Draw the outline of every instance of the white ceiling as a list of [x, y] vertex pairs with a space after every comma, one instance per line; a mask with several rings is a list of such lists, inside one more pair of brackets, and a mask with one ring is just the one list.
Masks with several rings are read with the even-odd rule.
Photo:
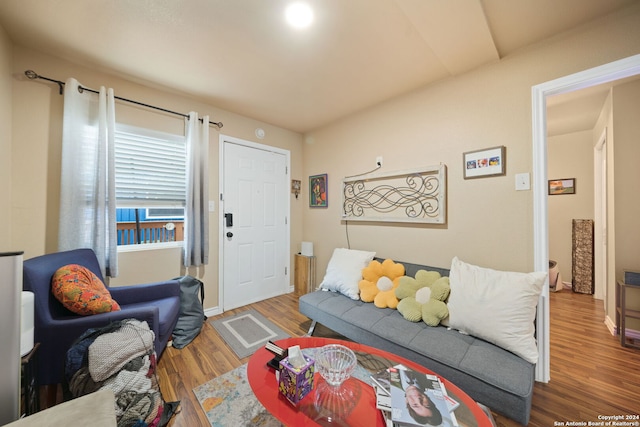
[[[287, 0], [3, 0], [0, 4], [0, 23], [14, 43], [127, 78], [170, 88], [226, 110], [299, 132], [308, 131], [393, 97], [498, 60], [522, 48], [625, 7], [638, 0], [306, 0], [315, 10], [315, 20], [310, 28], [298, 31], [286, 25], [284, 15]], [[46, 76], [62, 80], [71, 76]]]

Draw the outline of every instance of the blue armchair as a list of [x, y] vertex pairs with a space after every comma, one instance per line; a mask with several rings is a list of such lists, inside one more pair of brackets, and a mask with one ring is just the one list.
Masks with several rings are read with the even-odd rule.
[[63, 383], [66, 352], [78, 337], [88, 329], [105, 326], [114, 321], [130, 318], [146, 321], [155, 334], [154, 348], [159, 359], [171, 336], [179, 316], [180, 304], [180, 285], [178, 279], [141, 285], [110, 287], [109, 292], [121, 307], [121, 311], [85, 316], [77, 315], [66, 309], [51, 293], [51, 279], [58, 268], [68, 264], [76, 264], [86, 267], [103, 280], [98, 261], [92, 249], [78, 249], [39, 256], [23, 261], [23, 289], [35, 293], [35, 321], [34, 342], [40, 342], [37, 360], [37, 378], [39, 385], [51, 385]]

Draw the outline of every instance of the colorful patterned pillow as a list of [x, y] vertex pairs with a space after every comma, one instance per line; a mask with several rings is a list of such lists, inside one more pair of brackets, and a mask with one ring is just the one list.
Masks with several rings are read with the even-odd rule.
[[89, 315], [121, 310], [120, 307], [116, 301], [112, 299], [109, 292], [103, 283], [95, 274], [85, 267], [75, 264], [70, 264], [62, 267], [57, 270], [52, 279], [52, 293], [66, 308], [74, 313], [82, 315]]

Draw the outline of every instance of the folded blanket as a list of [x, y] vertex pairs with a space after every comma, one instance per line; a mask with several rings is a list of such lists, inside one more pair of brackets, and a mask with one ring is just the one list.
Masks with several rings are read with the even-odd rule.
[[141, 394], [148, 392], [152, 388], [153, 384], [151, 379], [147, 375], [149, 368], [149, 359], [146, 357], [147, 363], [138, 371], [132, 371], [122, 370], [115, 375], [104, 381], [103, 388], [110, 388], [114, 393], [116, 395], [123, 391], [132, 391]]
[[115, 331], [98, 336], [89, 347], [88, 356], [88, 365], [91, 376], [95, 382], [103, 381], [120, 371], [128, 362], [137, 357], [152, 353], [154, 349], [153, 345], [155, 336], [146, 322], [142, 322], [135, 319], [129, 319], [122, 323], [121, 328]]

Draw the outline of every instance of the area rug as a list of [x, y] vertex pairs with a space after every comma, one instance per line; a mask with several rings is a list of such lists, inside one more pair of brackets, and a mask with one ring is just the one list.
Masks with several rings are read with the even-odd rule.
[[[256, 398], [247, 379], [247, 363], [193, 389], [194, 393], [206, 415], [212, 427], [245, 426], [270, 427], [279, 427], [283, 425], [265, 409]], [[359, 364], [353, 376], [365, 382], [370, 383], [370, 371]], [[304, 354], [314, 358], [317, 348], [303, 349]], [[357, 356], [362, 356], [358, 351]]]
[[253, 309], [251, 309], [235, 315], [209, 321], [212, 325], [236, 354], [241, 359], [251, 355], [259, 348], [265, 345], [269, 340], [273, 341], [290, 337], [291, 336]]
[[247, 379], [247, 363], [237, 368], [193, 389], [194, 393], [206, 415], [212, 427], [244, 426], [279, 427], [283, 425], [275, 419], [258, 401], [252, 391]]

